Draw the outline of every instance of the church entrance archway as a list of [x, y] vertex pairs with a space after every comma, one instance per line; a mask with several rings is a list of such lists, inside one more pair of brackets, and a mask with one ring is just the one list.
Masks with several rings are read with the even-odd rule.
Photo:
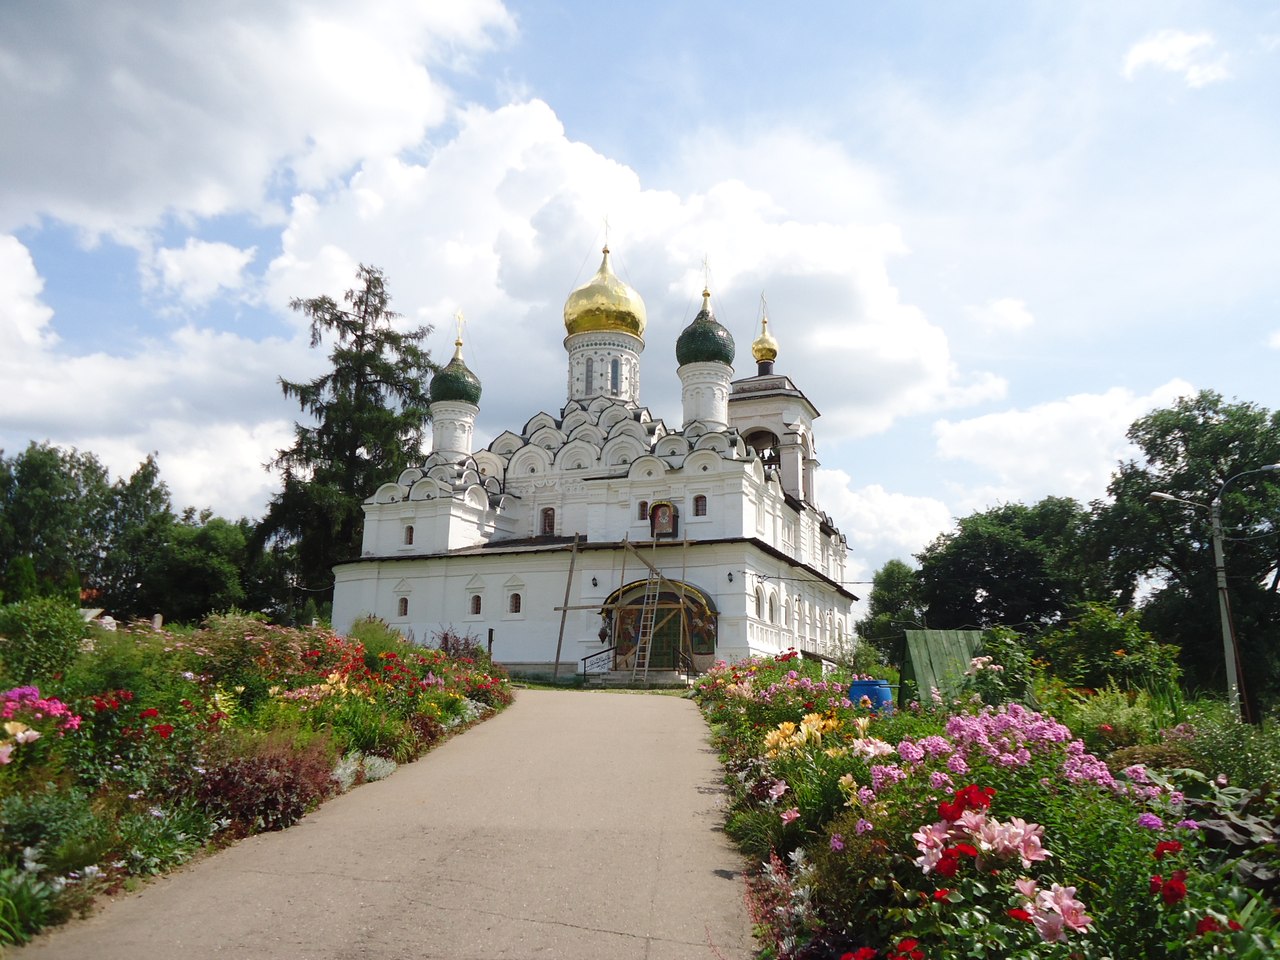
[[[649, 669], [654, 670], [675, 670], [680, 664], [680, 652], [699, 661], [714, 655], [718, 625], [718, 612], [711, 598], [693, 584], [676, 581], [664, 581], [658, 597], [649, 657]], [[633, 667], [647, 581], [642, 579], [630, 583], [614, 591], [606, 601], [601, 613], [612, 622], [612, 635], [615, 647], [614, 669], [624, 670]]]

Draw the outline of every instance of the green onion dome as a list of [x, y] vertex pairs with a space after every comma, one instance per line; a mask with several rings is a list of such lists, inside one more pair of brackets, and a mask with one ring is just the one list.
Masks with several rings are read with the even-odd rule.
[[433, 377], [430, 383], [430, 394], [432, 401], [463, 401], [478, 406], [482, 390], [480, 381], [466, 366], [462, 358], [462, 341], [459, 337], [455, 342], [455, 354], [448, 364]]
[[700, 362], [717, 362], [732, 366], [735, 354], [734, 339], [728, 330], [715, 319], [711, 309], [709, 291], [704, 288], [702, 309], [694, 319], [681, 333], [676, 344], [676, 355], [679, 365]]

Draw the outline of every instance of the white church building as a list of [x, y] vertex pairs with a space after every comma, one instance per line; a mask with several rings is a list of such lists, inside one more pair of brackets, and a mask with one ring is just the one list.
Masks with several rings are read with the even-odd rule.
[[641, 404], [639, 375], [647, 313], [640, 295], [613, 274], [607, 246], [598, 273], [569, 296], [564, 308], [567, 402], [557, 415], [540, 411], [516, 431], [503, 432], [483, 450], [472, 449], [482, 384], [463, 362], [460, 336], [452, 359], [431, 381], [432, 450], [422, 463], [384, 484], [365, 503], [362, 556], [335, 567], [333, 624], [341, 632], [362, 616], [375, 615], [423, 643], [446, 627], [490, 645], [495, 660], [518, 672], [571, 674], [582, 671], [702, 671], [714, 661], [795, 649], [822, 656], [851, 638], [853, 595], [844, 587], [847, 541], [814, 501], [816, 408], [788, 376], [773, 372], [779, 348], [765, 320], [752, 348], [756, 374], [734, 380], [734, 338], [713, 316], [706, 289], [701, 310], [674, 344], [683, 406], [682, 424], [672, 429]]

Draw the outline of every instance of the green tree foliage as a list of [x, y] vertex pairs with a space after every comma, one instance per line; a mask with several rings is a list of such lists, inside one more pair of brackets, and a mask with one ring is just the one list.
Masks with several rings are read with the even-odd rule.
[[123, 620], [147, 616], [158, 611], [153, 580], [175, 521], [167, 486], [159, 479], [159, 467], [154, 455], [149, 455], [127, 480], [121, 478], [112, 485], [109, 510], [105, 511], [98, 532], [99, 539], [86, 580], [93, 590], [92, 605], [104, 608], [115, 617]]
[[107, 471], [94, 455], [33, 442], [21, 453], [10, 459], [0, 458], [0, 563], [8, 574], [9, 565], [18, 557], [28, 557], [35, 572], [36, 592], [42, 595], [57, 594], [77, 600], [84, 576], [91, 572], [101, 552], [102, 530], [111, 505], [111, 491]]
[[[1230, 479], [1280, 461], [1280, 414], [1246, 402], [1228, 402], [1215, 392], [1203, 391], [1135, 421], [1127, 434], [1142, 455], [1119, 466], [1108, 489], [1113, 502], [1095, 504], [1094, 539], [1104, 554], [1112, 591], [1123, 601], [1135, 601], [1143, 590], [1152, 591], [1142, 604], [1143, 626], [1163, 641], [1180, 646], [1182, 666], [1191, 687], [1225, 690], [1225, 674], [1217, 603], [1208, 506]], [[1248, 693], [1275, 698], [1280, 691], [1280, 474], [1254, 473], [1234, 479], [1222, 495], [1222, 518], [1226, 533], [1225, 564]], [[1150, 498], [1157, 491], [1203, 505], [1199, 508]]]
[[0, 607], [0, 659], [3, 663], [3, 676], [10, 683], [21, 684], [47, 679], [65, 670], [77, 656], [81, 642], [87, 635], [88, 629], [74, 601], [56, 597], [39, 597], [33, 599]]
[[296, 544], [298, 586], [304, 591], [327, 598], [331, 596], [333, 563], [358, 555], [363, 517], [361, 502], [419, 457], [428, 418], [427, 378], [435, 369], [422, 343], [431, 328], [422, 326], [403, 332], [396, 329], [385, 279], [377, 268], [360, 265], [356, 288], [346, 291], [343, 308], [327, 296], [293, 300], [290, 306], [310, 319], [312, 348], [329, 336], [333, 342], [328, 372], [304, 384], [281, 379], [283, 393], [298, 400], [311, 425], [295, 424], [294, 445], [279, 452], [271, 466], [282, 473], [283, 489], [273, 500], [258, 530], [259, 543], [274, 540]]
[[874, 575], [868, 602], [868, 612], [855, 626], [859, 639], [880, 651], [886, 662], [900, 669], [905, 656], [905, 629], [922, 627], [924, 614], [919, 600], [919, 584], [916, 571], [901, 559], [890, 559]]
[[211, 613], [225, 612], [244, 603], [246, 593], [241, 579], [247, 558], [247, 523], [233, 523], [204, 511], [197, 516], [194, 510], [188, 509], [180, 520], [170, 525], [165, 542], [149, 555], [143, 594], [150, 610], [163, 613], [167, 620], [185, 623], [197, 623]]
[[919, 555], [920, 600], [931, 629], [984, 629], [1002, 624], [1032, 634], [1056, 624], [1079, 603], [1091, 597], [1100, 588], [1097, 576], [1089, 572], [1084, 554], [1090, 514], [1071, 498], [1049, 497], [1032, 506], [1008, 504], [959, 519], [956, 531], [941, 535]]

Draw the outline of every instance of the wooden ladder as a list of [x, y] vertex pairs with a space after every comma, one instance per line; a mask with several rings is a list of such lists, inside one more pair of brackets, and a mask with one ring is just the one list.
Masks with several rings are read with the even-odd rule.
[[646, 584], [636, 639], [636, 648], [632, 674], [632, 682], [647, 681], [649, 668], [649, 660], [661, 583], [661, 575], [651, 568]]

